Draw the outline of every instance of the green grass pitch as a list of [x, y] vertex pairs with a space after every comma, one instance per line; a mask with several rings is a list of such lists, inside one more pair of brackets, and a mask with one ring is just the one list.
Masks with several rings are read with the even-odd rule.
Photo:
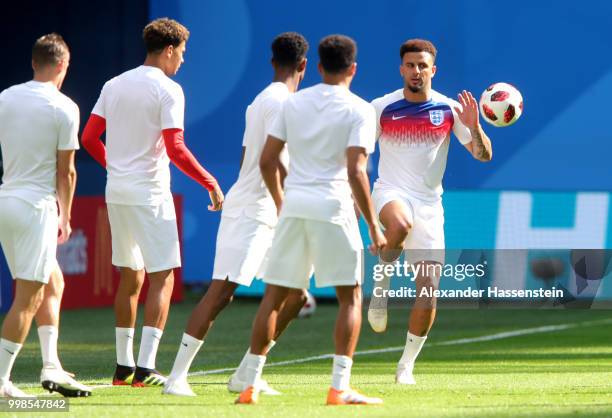
[[[191, 376], [190, 381], [198, 397], [186, 398], [163, 396], [158, 388], [98, 387], [91, 398], [70, 400], [70, 413], [45, 413], [44, 416], [107, 417], [196, 417], [200, 416], [315, 417], [341, 416], [412, 417], [509, 417], [530, 416], [553, 417], [612, 417], [612, 316], [610, 311], [598, 310], [441, 310], [415, 368], [416, 386], [402, 387], [394, 384], [395, 365], [402, 353], [398, 351], [355, 356], [352, 381], [354, 387], [369, 395], [382, 397], [386, 403], [381, 406], [354, 406], [328, 407], [323, 405], [330, 382], [331, 363], [330, 359], [266, 368], [263, 375], [283, 396], [261, 398], [257, 406], [232, 405], [236, 396], [225, 389], [230, 372]], [[76, 372], [79, 379], [93, 385], [109, 385], [115, 362], [113, 313], [109, 308], [64, 312], [60, 329], [60, 355], [65, 369]], [[257, 305], [255, 301], [238, 300], [221, 314], [193, 364], [192, 372], [237, 366], [247, 347], [251, 324]], [[271, 353], [267, 362], [291, 360], [333, 352], [332, 333], [336, 309], [334, 304], [320, 304], [314, 317], [295, 321]], [[372, 333], [364, 319], [358, 351], [404, 346], [408, 307], [391, 307], [388, 332], [381, 334]], [[187, 302], [173, 306], [157, 358], [158, 370], [169, 373], [188, 316], [196, 301], [192, 296]], [[32, 393], [43, 394], [37, 383], [41, 362], [36, 334], [33, 330], [13, 370], [13, 382]], [[530, 334], [486, 341], [469, 342], [476, 337], [556, 324], [573, 324]], [[446, 341], [469, 339], [462, 343], [445, 345]], [[137, 329], [136, 353], [141, 332]], [[18, 413], [13, 416], [22, 417], [30, 414]]]

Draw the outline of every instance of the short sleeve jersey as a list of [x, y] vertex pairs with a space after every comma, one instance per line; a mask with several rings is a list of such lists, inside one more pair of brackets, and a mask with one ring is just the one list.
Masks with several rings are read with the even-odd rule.
[[50, 82], [29, 81], [9, 88], [0, 93], [0, 145], [2, 153], [4, 171], [0, 191], [0, 197], [7, 196], [19, 198], [37, 207], [56, 200], [57, 150], [78, 150], [79, 109], [73, 101], [62, 93]]
[[[276, 224], [277, 218], [277, 211], [272, 198], [263, 180], [259, 166], [259, 160], [269, 132], [279, 113], [283, 102], [291, 95], [285, 83], [279, 82], [273, 82], [260, 92], [247, 108], [245, 118], [245, 128], [242, 144], [245, 148], [245, 153], [238, 179], [229, 191], [224, 202], [223, 215], [237, 217], [244, 215], [272, 226]], [[281, 156], [282, 162], [286, 165], [288, 161], [286, 147]]]
[[157, 205], [171, 197], [169, 160], [162, 135], [162, 130], [173, 128], [184, 129], [184, 115], [185, 101], [182, 87], [165, 75], [161, 69], [149, 66], [139, 66], [108, 81], [104, 86], [92, 113], [106, 119], [107, 174], [106, 199], [107, 203], [134, 205]]
[[280, 216], [310, 219], [341, 224], [345, 222], [348, 216], [354, 216], [351, 192], [348, 180], [346, 151], [350, 147], [360, 147], [365, 149], [367, 153], [373, 152], [375, 145], [375, 112], [371, 105], [344, 87], [321, 83], [291, 95], [284, 103], [280, 114], [269, 134], [286, 142], [290, 159], [288, 174], [285, 180], [285, 198]]
[[470, 132], [460, 121], [454, 109], [460, 107], [459, 103], [433, 90], [431, 100], [419, 103], [409, 102], [404, 97], [402, 88], [371, 102], [376, 110], [377, 134], [380, 149], [379, 172], [377, 183], [389, 187], [397, 188], [425, 201], [438, 201], [443, 193], [442, 180], [446, 166], [451, 130], [463, 145], [471, 142]]

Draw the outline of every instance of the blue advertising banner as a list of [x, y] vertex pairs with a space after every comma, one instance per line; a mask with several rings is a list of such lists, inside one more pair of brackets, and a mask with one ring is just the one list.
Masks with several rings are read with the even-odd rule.
[[[564, 264], [563, 269], [566, 280], [571, 269], [567, 259], [570, 249], [612, 249], [612, 213], [610, 209], [610, 194], [598, 192], [564, 193], [500, 192], [452, 192], [445, 192], [443, 200], [445, 212], [445, 237], [449, 260], [479, 255], [466, 250], [474, 249], [521, 250], [509, 256], [487, 257], [496, 260], [496, 264], [489, 265], [489, 280], [504, 280], [504, 276], [512, 276], [513, 282], [523, 284], [540, 282], [532, 270], [532, 260], [540, 258], [562, 258]], [[372, 287], [372, 267], [367, 265], [377, 262], [372, 257], [366, 258], [364, 289], [369, 292]], [[237, 294], [245, 295], [260, 295], [264, 284], [255, 280], [250, 288], [240, 287]], [[601, 287], [599, 296], [612, 298], [612, 282]], [[310, 286], [315, 296], [333, 296], [333, 289], [316, 289]], [[364, 245], [369, 242], [366, 225], [362, 221], [361, 230]]]

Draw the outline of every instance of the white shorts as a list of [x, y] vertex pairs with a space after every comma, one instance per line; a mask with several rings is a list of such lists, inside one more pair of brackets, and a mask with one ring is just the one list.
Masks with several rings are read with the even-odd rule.
[[46, 203], [43, 207], [35, 207], [22, 199], [11, 197], [1, 197], [0, 202], [0, 242], [13, 278], [48, 283], [50, 275], [57, 265], [56, 256], [58, 232], [58, 217], [56, 201]]
[[228, 280], [239, 285], [250, 286], [254, 277], [262, 278], [265, 270], [268, 250], [271, 246], [275, 228], [247, 216], [233, 217], [222, 215], [217, 236], [213, 275], [213, 280]]
[[363, 271], [362, 258], [363, 246], [356, 218], [350, 216], [344, 225], [308, 219], [286, 217], [279, 220], [270, 252], [268, 264], [264, 278], [265, 283], [291, 288], [304, 289], [309, 287], [309, 280], [314, 270], [316, 287], [352, 286], [361, 284]]
[[156, 206], [107, 204], [112, 240], [112, 264], [119, 267], [125, 267], [135, 270], [145, 269], [148, 273], [152, 273], [180, 267], [180, 252], [177, 225], [174, 203], [171, 198]]
[[406, 251], [406, 260], [412, 263], [424, 260], [430, 260], [444, 263], [444, 251], [445, 246], [444, 233], [444, 211], [441, 201], [435, 202], [427, 202], [412, 196], [401, 190], [375, 183], [372, 194], [372, 199], [378, 216], [385, 205], [392, 201], [400, 201], [405, 205], [408, 218], [411, 225], [410, 231], [404, 243]]

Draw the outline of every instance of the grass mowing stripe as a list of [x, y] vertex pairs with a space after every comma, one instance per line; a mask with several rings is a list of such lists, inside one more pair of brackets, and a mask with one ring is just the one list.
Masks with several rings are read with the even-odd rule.
[[[550, 325], [507, 331], [475, 337], [457, 339], [431, 343], [427, 346], [447, 346], [468, 344], [478, 342], [492, 341], [520, 336], [553, 332], [584, 326], [595, 326], [610, 323], [612, 323], [612, 318], [599, 320]], [[322, 355], [311, 356], [295, 359], [269, 363], [265, 365], [266, 368], [299, 364], [322, 360], [332, 359], [334, 354], [320, 354]], [[354, 355], [369, 355], [403, 351], [404, 346], [395, 346], [385, 348], [356, 351]], [[235, 371], [236, 367], [214, 369], [191, 372], [188, 376], [202, 376], [226, 373]], [[116, 387], [109, 384], [103, 384], [90, 386], [95, 389]], [[21, 385], [24, 387], [37, 387], [40, 383], [29, 383]]]
[[[581, 326], [591, 326], [612, 323], [612, 318], [593, 321], [587, 321], [554, 325], [550, 325], [503, 332], [476, 337], [456, 339], [428, 344], [428, 346], [444, 346], [468, 344], [476, 342], [491, 341], [520, 336], [558, 331], [574, 328]], [[269, 367], [291, 365], [333, 358], [333, 354], [321, 354], [323, 355], [312, 356], [291, 360], [269, 363], [264, 366]], [[353, 355], [367, 355], [403, 351], [404, 346], [395, 346], [386, 348], [356, 351]], [[189, 376], [200, 376], [232, 372], [237, 369], [234, 367], [200, 371], [189, 373]]]

